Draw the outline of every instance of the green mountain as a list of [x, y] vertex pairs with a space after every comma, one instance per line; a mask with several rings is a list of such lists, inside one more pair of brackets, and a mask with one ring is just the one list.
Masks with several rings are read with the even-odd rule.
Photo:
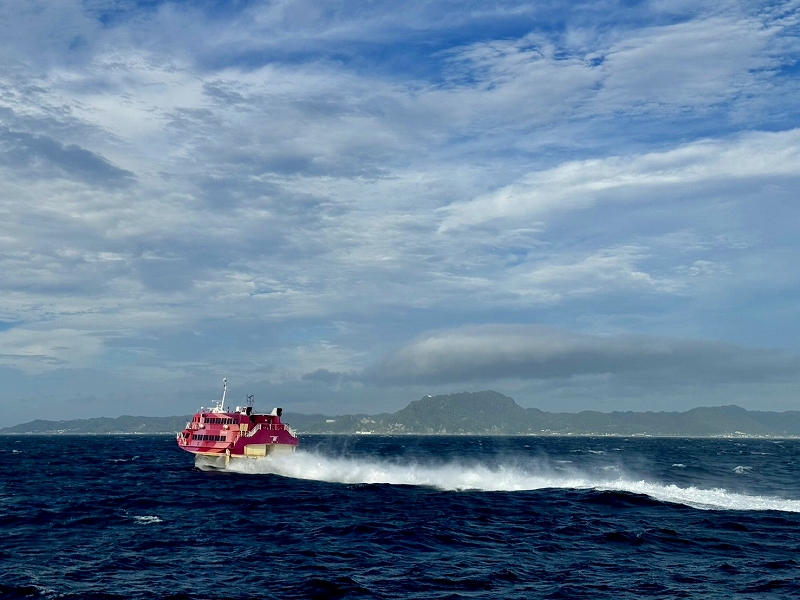
[[155, 417], [125, 416], [114, 418], [102, 417], [98, 418], [52, 421], [38, 419], [30, 422], [0, 429], [0, 434], [50, 434], [54, 433], [71, 434], [139, 433], [146, 434], [174, 433], [181, 430], [192, 417], [190, 416]]
[[527, 411], [515, 403], [513, 399], [493, 391], [475, 393], [462, 393], [428, 397], [412, 402], [405, 408], [383, 419], [381, 424], [384, 430], [399, 433], [469, 433], [473, 432], [490, 433], [524, 433], [528, 431], [523, 427], [530, 419]]
[[[781, 412], [749, 411], [737, 406], [705, 407], [682, 412], [610, 412], [584, 411], [577, 413], [551, 413], [532, 408], [522, 408], [511, 398], [494, 391], [425, 396], [393, 414], [328, 416], [319, 414], [284, 413], [283, 420], [301, 433], [353, 434], [358, 433], [393, 434], [572, 435], [730, 436], [744, 435], [769, 436], [800, 436], [800, 411]], [[47, 433], [88, 434], [129, 433], [171, 433], [181, 430], [191, 416], [143, 417], [124, 416], [116, 418], [102, 418], [62, 421], [39, 420], [0, 429], [0, 434]]]

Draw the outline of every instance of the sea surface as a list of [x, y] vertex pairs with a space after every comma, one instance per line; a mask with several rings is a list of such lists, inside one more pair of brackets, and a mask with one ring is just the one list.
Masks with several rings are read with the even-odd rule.
[[800, 440], [521, 437], [301, 436], [301, 451], [280, 459], [246, 463], [227, 472], [196, 470], [191, 456], [165, 436], [0, 436], [0, 598], [223, 600], [305, 598], [800, 598]]

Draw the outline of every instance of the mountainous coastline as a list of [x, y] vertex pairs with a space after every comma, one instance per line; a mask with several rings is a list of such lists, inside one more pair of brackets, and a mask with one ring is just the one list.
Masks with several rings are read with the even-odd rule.
[[[533, 408], [521, 408], [513, 399], [497, 392], [483, 391], [425, 397], [392, 414], [330, 416], [319, 414], [284, 413], [284, 420], [300, 433], [369, 434], [576, 435], [727, 436], [800, 436], [800, 411], [777, 412], [751, 411], [736, 406], [704, 407], [682, 412], [612, 412], [584, 411], [577, 413], [552, 413]], [[111, 434], [115, 433], [164, 434], [180, 431], [191, 416], [168, 417], [123, 416], [116, 418], [98, 418], [57, 421], [38, 420], [0, 429], [0, 434]]]

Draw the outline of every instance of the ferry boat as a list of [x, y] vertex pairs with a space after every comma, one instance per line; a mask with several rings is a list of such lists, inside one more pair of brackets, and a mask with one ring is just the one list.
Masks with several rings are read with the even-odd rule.
[[178, 447], [195, 455], [195, 466], [202, 469], [228, 467], [232, 460], [258, 459], [273, 455], [293, 452], [297, 447], [299, 442], [295, 433], [288, 425], [281, 422], [282, 408], [275, 408], [268, 414], [258, 414], [253, 409], [253, 396], [248, 396], [247, 405], [243, 407], [237, 406], [234, 412], [224, 408], [227, 390], [227, 379], [223, 379], [223, 390], [222, 397], [213, 408], [201, 408], [177, 435]]

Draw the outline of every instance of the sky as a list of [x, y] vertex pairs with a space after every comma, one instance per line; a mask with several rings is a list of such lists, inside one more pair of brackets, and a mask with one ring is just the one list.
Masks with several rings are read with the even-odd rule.
[[226, 376], [232, 403], [254, 393], [257, 407], [329, 414], [392, 412], [425, 395], [491, 389], [510, 395], [521, 405], [551, 411], [675, 410], [730, 404], [761, 410], [800, 410], [800, 1], [427, 1], [0, 0], [0, 424], [98, 416], [188, 414], [219, 397]]

